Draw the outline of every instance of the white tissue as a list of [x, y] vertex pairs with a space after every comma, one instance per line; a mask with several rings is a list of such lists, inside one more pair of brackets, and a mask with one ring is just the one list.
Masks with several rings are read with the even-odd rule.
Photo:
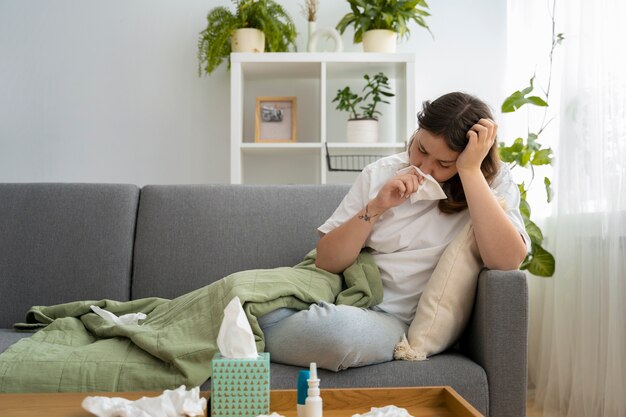
[[447, 196], [437, 181], [430, 175], [423, 173], [420, 169], [412, 165], [408, 167], [397, 171], [397, 174], [403, 174], [408, 173], [414, 170], [426, 180], [420, 186], [417, 191], [410, 195], [411, 204], [421, 200], [434, 200], [445, 199]]
[[217, 339], [217, 345], [222, 356], [226, 358], [237, 359], [256, 359], [258, 356], [254, 336], [246, 315], [243, 309], [239, 298], [236, 295], [229, 303], [224, 310], [224, 317], [220, 327]]
[[199, 398], [200, 388], [196, 387], [188, 391], [184, 385], [174, 390], [165, 390], [162, 395], [155, 397], [143, 397], [135, 401], [117, 397], [88, 396], [82, 402], [83, 408], [99, 417], [161, 417], [204, 416], [204, 411], [207, 406], [206, 398]]
[[372, 407], [369, 413], [361, 414], [355, 414], [351, 417], [412, 417], [405, 408], [400, 408], [393, 405], [389, 405], [381, 408]]
[[94, 305], [90, 306], [92, 311], [107, 321], [115, 324], [122, 325], [137, 325], [139, 320], [144, 320], [147, 316], [143, 313], [132, 313], [123, 315], [118, 317], [118, 316], [112, 313], [97, 306]]

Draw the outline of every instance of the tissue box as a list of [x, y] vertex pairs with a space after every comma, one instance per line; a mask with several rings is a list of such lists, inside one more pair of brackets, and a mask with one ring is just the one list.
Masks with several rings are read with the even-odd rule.
[[263, 352], [255, 359], [236, 359], [224, 358], [220, 353], [216, 353], [212, 360], [211, 393], [211, 417], [256, 417], [263, 414], [268, 416], [270, 408], [270, 361], [268, 352]]

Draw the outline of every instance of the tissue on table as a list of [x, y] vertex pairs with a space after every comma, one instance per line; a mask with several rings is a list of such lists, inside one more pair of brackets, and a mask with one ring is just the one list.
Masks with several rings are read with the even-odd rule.
[[82, 402], [83, 408], [99, 417], [176, 417], [187, 416], [191, 417], [200, 416], [204, 416], [204, 411], [207, 406], [206, 398], [199, 398], [200, 388], [196, 387], [188, 391], [184, 385], [174, 390], [165, 390], [162, 395], [155, 397], [143, 397], [134, 401], [118, 397], [88, 396]]
[[412, 417], [405, 408], [401, 408], [393, 405], [389, 405], [381, 408], [373, 407], [371, 408], [370, 412], [363, 414], [355, 414], [351, 417]]
[[396, 174], [403, 174], [408, 173], [414, 170], [424, 178], [424, 182], [420, 186], [417, 191], [410, 195], [411, 204], [421, 200], [434, 200], [445, 199], [447, 196], [437, 181], [433, 177], [422, 172], [418, 167], [412, 165], [408, 167], [397, 171]]
[[224, 318], [218, 334], [218, 347], [220, 352], [215, 354], [211, 362], [212, 373], [211, 378], [211, 417], [255, 417], [259, 415], [269, 414], [270, 370], [269, 352], [257, 353], [253, 334], [238, 297], [234, 297], [224, 310]]

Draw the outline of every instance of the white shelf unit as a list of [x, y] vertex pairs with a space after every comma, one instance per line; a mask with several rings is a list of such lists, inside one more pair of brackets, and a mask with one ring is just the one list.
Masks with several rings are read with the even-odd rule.
[[[354, 180], [356, 173], [329, 172], [326, 163], [326, 143], [333, 154], [363, 154], [386, 155], [399, 152], [405, 149], [407, 139], [416, 127], [415, 54], [338, 53], [232, 53], [231, 58], [231, 100], [230, 104], [231, 150], [230, 183], [235, 184], [305, 184], [348, 183]], [[361, 91], [365, 83], [363, 75], [368, 74], [372, 75], [382, 71], [388, 76], [395, 96], [390, 99], [390, 104], [381, 104], [377, 109], [382, 112], [379, 122], [379, 143], [346, 143], [345, 138], [347, 113], [338, 111], [332, 101], [338, 89], [349, 85], [355, 91]], [[254, 143], [256, 96], [293, 96], [297, 97], [296, 143]]]

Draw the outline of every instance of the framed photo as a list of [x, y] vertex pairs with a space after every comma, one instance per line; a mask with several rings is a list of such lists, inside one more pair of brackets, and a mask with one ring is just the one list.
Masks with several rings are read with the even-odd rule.
[[296, 142], [296, 124], [297, 102], [296, 97], [257, 97], [256, 101], [255, 122], [255, 142]]

